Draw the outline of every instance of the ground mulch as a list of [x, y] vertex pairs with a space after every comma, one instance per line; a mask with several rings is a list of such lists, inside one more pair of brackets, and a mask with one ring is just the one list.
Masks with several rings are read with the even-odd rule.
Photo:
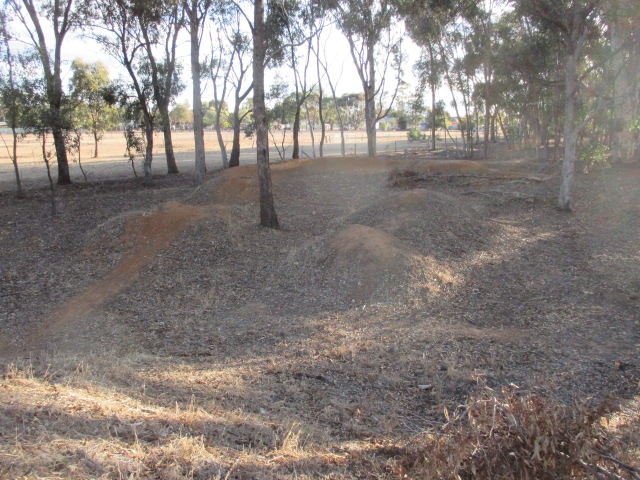
[[[454, 410], [472, 392], [509, 386], [540, 393], [566, 404], [580, 398], [604, 399], [612, 395], [631, 404], [637, 399], [640, 376], [640, 169], [620, 166], [577, 176], [576, 209], [572, 214], [555, 210], [558, 166], [519, 158], [510, 161], [450, 160], [424, 153], [419, 155], [303, 160], [273, 166], [274, 193], [282, 230], [258, 227], [256, 168], [248, 166], [213, 174], [205, 185], [195, 190], [189, 175], [158, 176], [151, 188], [132, 178], [58, 188], [58, 217], [49, 217], [46, 189], [32, 189], [18, 202], [9, 191], [0, 194], [0, 293], [1, 357], [13, 372], [6, 381], [12, 395], [25, 395], [15, 406], [0, 390], [4, 428], [17, 429], [24, 449], [45, 441], [50, 459], [11, 461], [11, 439], [0, 435], [0, 473], [27, 477], [53, 471], [56, 461], [67, 478], [85, 478], [89, 471], [114, 479], [118, 468], [136, 478], [216, 478], [395, 478], [408, 472], [398, 466], [396, 447], [443, 424], [445, 409]], [[28, 400], [27, 389], [40, 401], [56, 403], [38, 388], [60, 385], [87, 389], [84, 382], [115, 392], [129, 413], [106, 412], [93, 422], [54, 418], [44, 435], [27, 420], [41, 411]], [[199, 454], [171, 453], [180, 468], [157, 461], [163, 439], [180, 434], [181, 438], [198, 439]], [[108, 445], [64, 455], [52, 439], [74, 437], [102, 438]], [[128, 444], [142, 442], [140, 458], [122, 446], [120, 463], [107, 459], [109, 438]], [[158, 419], [175, 407], [193, 416], [164, 424]], [[91, 411], [73, 392], [66, 401]], [[207, 464], [184, 461], [191, 454]], [[130, 424], [145, 422], [133, 434]]]

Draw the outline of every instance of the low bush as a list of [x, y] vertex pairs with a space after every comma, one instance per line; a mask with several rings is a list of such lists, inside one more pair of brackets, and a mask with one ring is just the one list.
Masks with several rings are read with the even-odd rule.
[[608, 147], [598, 142], [590, 142], [580, 147], [579, 146], [578, 155], [579, 160], [586, 173], [597, 167], [603, 168], [609, 166], [610, 160], [610, 152]]
[[415, 127], [413, 128], [407, 132], [407, 136], [409, 141], [415, 141], [424, 140], [426, 139], [426, 135], [419, 131], [418, 128]]
[[474, 395], [452, 415], [445, 411], [448, 421], [441, 433], [428, 436], [419, 449], [412, 470], [417, 478], [514, 480], [529, 479], [534, 480], [602, 478], [607, 479], [637, 479], [640, 471], [615, 459], [608, 452], [610, 447], [602, 421], [614, 408], [613, 402], [605, 402], [594, 406], [587, 401], [568, 406], [545, 397], [512, 389], [505, 389], [500, 396], [489, 390]]

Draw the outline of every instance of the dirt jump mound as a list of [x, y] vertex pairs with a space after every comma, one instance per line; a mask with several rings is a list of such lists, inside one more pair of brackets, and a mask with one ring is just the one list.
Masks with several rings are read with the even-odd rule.
[[455, 283], [455, 277], [449, 270], [438, 263], [434, 258], [417, 254], [410, 247], [397, 238], [379, 229], [357, 224], [353, 224], [343, 229], [330, 239], [326, 247], [327, 261], [329, 265], [328, 274], [337, 288], [350, 297], [352, 301], [359, 303], [400, 300], [404, 302], [410, 299], [414, 301], [426, 300], [431, 296], [439, 293]]
[[403, 241], [420, 253], [442, 259], [460, 255], [483, 248], [483, 241], [489, 229], [480, 210], [463, 203], [448, 194], [423, 189], [392, 192], [373, 205], [353, 215], [349, 220], [353, 223], [362, 224], [376, 228]]

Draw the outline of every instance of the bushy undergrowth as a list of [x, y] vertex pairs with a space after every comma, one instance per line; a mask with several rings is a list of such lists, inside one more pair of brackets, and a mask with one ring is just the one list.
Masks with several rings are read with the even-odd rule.
[[588, 400], [568, 406], [545, 397], [512, 389], [504, 389], [501, 395], [489, 390], [471, 396], [463, 407], [451, 415], [445, 412], [449, 420], [440, 434], [429, 436], [421, 447], [414, 471], [416, 478], [517, 480], [526, 479], [536, 480], [601, 478], [606, 479], [639, 479], [634, 468], [614, 458], [608, 453], [611, 446], [602, 422], [615, 409], [613, 401], [592, 405]]
[[599, 142], [590, 142], [585, 145], [581, 146], [578, 153], [579, 160], [586, 172], [588, 172], [598, 167], [603, 168], [609, 166], [610, 160], [610, 152], [608, 147]]
[[391, 187], [401, 187], [409, 185], [415, 178], [419, 176], [419, 172], [408, 169], [404, 169], [394, 168], [389, 173], [387, 179], [388, 185]]
[[424, 140], [426, 139], [426, 135], [419, 130], [419, 129], [414, 127], [406, 133], [409, 141], [415, 141]]

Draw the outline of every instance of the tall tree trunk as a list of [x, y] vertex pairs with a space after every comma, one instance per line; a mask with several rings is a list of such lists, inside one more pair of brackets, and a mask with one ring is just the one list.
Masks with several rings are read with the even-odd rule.
[[362, 82], [365, 95], [365, 119], [367, 139], [367, 150], [368, 156], [375, 156], [377, 153], [376, 132], [377, 115], [375, 101], [376, 90], [375, 59], [373, 46], [367, 46], [367, 59], [369, 67], [369, 71], [368, 82]]
[[436, 96], [435, 73], [435, 58], [433, 49], [433, 45], [430, 43], [428, 44], [430, 67], [430, 73], [431, 105], [432, 110], [431, 127], [431, 149], [434, 150], [436, 149], [436, 119], [435, 115], [436, 105]]
[[148, 186], [152, 184], [152, 171], [151, 171], [153, 156], [153, 146], [154, 138], [153, 123], [146, 113], [144, 119], [145, 141], [146, 139], [145, 157], [143, 166], [144, 172], [144, 183]]
[[431, 129], [431, 149], [434, 150], [436, 149], [436, 119], [435, 115], [436, 103], [436, 97], [435, 86], [433, 85], [431, 86], [432, 92], [432, 113], [431, 124], [432, 122]]
[[[299, 144], [300, 119], [301, 113], [301, 104], [299, 100], [299, 95], [296, 91], [296, 108], [292, 132], [293, 141], [292, 154], [292, 159], [297, 159], [301, 157], [299, 153], [300, 149]], [[297, 91], [297, 85], [296, 88]]]
[[219, 116], [217, 113], [216, 118], [216, 126], [215, 124], [216, 135], [219, 146], [221, 157], [222, 164], [222, 168], [225, 169], [229, 168], [229, 159], [225, 142], [222, 135], [222, 131]]
[[305, 102], [305, 111], [307, 120], [307, 124], [311, 138], [312, 148], [312, 158], [316, 158], [315, 134], [313, 124], [311, 120], [309, 112], [308, 106]]
[[[460, 115], [458, 105], [455, 99], [454, 86], [451, 77], [448, 64], [445, 60], [444, 65], [445, 77], [447, 81], [448, 86], [453, 99], [453, 104], [456, 115], [460, 122]], [[440, 45], [439, 43], [442, 58], [446, 58], [446, 56], [443, 44], [440, 41]], [[465, 136], [462, 134], [463, 151], [467, 152], [466, 151], [466, 143]], [[446, 139], [446, 133], [445, 135], [445, 141]], [[445, 128], [447, 128], [446, 125], [445, 123]], [[446, 122], [446, 116], [445, 119]]]
[[335, 87], [329, 78], [329, 83], [331, 91], [332, 91], [332, 95], [334, 106], [338, 120], [340, 130], [341, 146], [341, 154], [343, 157], [346, 156], [346, 145], [345, 132], [344, 121], [341, 113], [337, 103], [337, 99]]
[[[628, 57], [620, 52], [613, 57], [613, 95], [614, 99], [612, 127], [612, 162], [628, 163], [640, 161], [640, 139], [637, 132], [632, 131], [631, 125], [640, 115], [640, 86], [638, 82], [638, 72], [640, 68], [640, 46], [637, 41], [629, 47]], [[610, 26], [611, 36], [611, 50], [618, 51], [627, 40], [624, 36], [640, 38], [640, 28], [625, 32], [624, 28], [629, 29], [629, 25], [623, 25], [629, 18], [615, 2], [611, 2], [614, 10], [609, 14], [613, 19]]]
[[[16, 180], [16, 198], [23, 198], [23, 192], [18, 164], [17, 150], [18, 138], [18, 134], [16, 128], [18, 115], [16, 102], [16, 98], [10, 98], [7, 106], [8, 108], [8, 117], [11, 123], [10, 125], [12, 133], [12, 153], [10, 154], [14, 169]], [[15, 87], [13, 73], [13, 60], [9, 43], [9, 37], [3, 27], [2, 38], [5, 45], [6, 64], [8, 72], [9, 87], [13, 92]], [[8, 146], [7, 151], [9, 152]]]
[[577, 144], [578, 132], [575, 125], [577, 82], [577, 73], [576, 66], [577, 62], [575, 50], [571, 47], [567, 47], [565, 74], [565, 90], [566, 94], [564, 114], [564, 156], [562, 166], [561, 180], [558, 205], [561, 210], [570, 211], [573, 209], [573, 190], [575, 163], [577, 152]]
[[168, 104], [163, 103], [161, 107], [159, 108], [161, 116], [165, 150], [167, 161], [168, 174], [178, 174], [179, 172], [176, 162], [172, 140], [171, 123], [169, 113]]
[[52, 132], [56, 153], [56, 157], [58, 165], [58, 177], [57, 184], [62, 185], [71, 184], [70, 172], [69, 167], [63, 130], [57, 125], [52, 128]]
[[239, 106], [236, 102], [236, 106], [234, 108], [234, 115], [233, 134], [232, 147], [229, 162], [229, 167], [235, 167], [239, 166], [240, 152], [240, 144], [241, 124], [241, 120], [239, 116]]
[[94, 148], [95, 146], [93, 158], [98, 158], [99, 152], [99, 135], [98, 131], [95, 127], [93, 131], [94, 141]]
[[491, 143], [497, 143], [496, 134], [496, 123], [495, 112], [491, 117]]
[[489, 66], [486, 59], [483, 67], [485, 87], [484, 95], [485, 111], [484, 139], [484, 145], [483, 158], [486, 159], [488, 158], [489, 146], [490, 124], [491, 120], [490, 115], [490, 96], [489, 83], [490, 79], [489, 70]]
[[18, 135], [15, 126], [15, 122], [12, 118], [12, 124], [11, 128], [12, 132], [12, 157], [11, 159], [13, 164], [16, 180], [16, 198], [23, 198], [24, 195], [22, 187], [17, 157], [17, 151]]
[[196, 184], [201, 185], [204, 181], [206, 170], [204, 136], [202, 99], [201, 96], [201, 65], [199, 60], [200, 54], [200, 22], [198, 16], [198, 0], [186, 0], [185, 5], [189, 20], [191, 70], [193, 86], [193, 113], [194, 121], [193, 126], [195, 153], [195, 164]]
[[264, 22], [264, 0], [254, 0], [253, 51], [254, 118], [256, 123], [256, 139], [258, 175], [260, 191], [260, 225], [265, 227], [279, 229], [279, 224], [274, 203], [269, 159], [268, 130], [265, 103], [264, 76], [266, 49], [266, 34]]
[[507, 144], [508, 149], [509, 147], [509, 140], [510, 140], [507, 132], [505, 128], [498, 110], [496, 108], [495, 116], [498, 122], [500, 128]]
[[332, 81], [329, 75], [328, 69], [326, 65], [320, 62], [324, 71], [327, 76], [327, 80], [332, 94], [332, 98], [334, 106], [338, 120], [340, 130], [341, 144], [341, 155], [344, 156], [346, 155], [346, 143], [344, 131], [344, 121], [337, 102], [336, 87]]
[[50, 196], [51, 216], [54, 217], [57, 215], [57, 212], [55, 196], [55, 187], [51, 173], [50, 162], [48, 153], [46, 150], [47, 137], [46, 134], [42, 134], [42, 143], [41, 143], [43, 159], [45, 163], [46, 167], [50, 190]]
[[[322, 158], [324, 155], [323, 151], [324, 145], [326, 138], [326, 131], [324, 115], [323, 104], [323, 91], [319, 55], [319, 45], [316, 54], [316, 65], [318, 81], [318, 113], [319, 119], [321, 126], [321, 132], [319, 144], [319, 156]], [[318, 44], [319, 42], [319, 34], [318, 36]]]

